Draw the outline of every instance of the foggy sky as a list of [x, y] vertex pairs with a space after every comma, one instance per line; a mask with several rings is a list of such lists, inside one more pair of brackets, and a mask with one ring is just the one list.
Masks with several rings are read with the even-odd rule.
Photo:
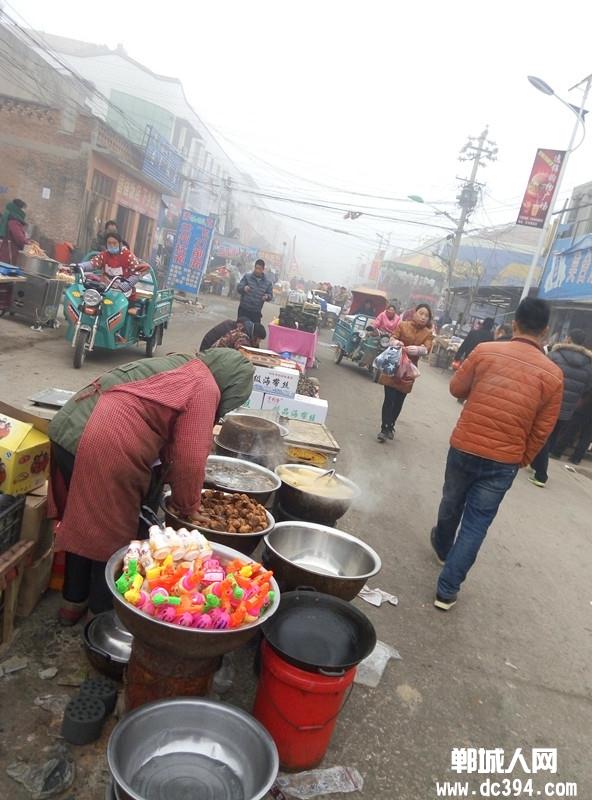
[[[336, 187], [403, 198], [414, 193], [434, 202], [451, 204], [457, 192], [456, 176], [468, 174], [456, 158], [468, 135], [477, 136], [487, 123], [499, 149], [499, 160], [482, 171], [479, 179], [487, 182], [483, 208], [473, 217], [473, 226], [514, 220], [537, 147], [565, 148], [575, 117], [556, 100], [532, 89], [525, 75], [540, 75], [563, 97], [576, 104], [581, 96], [567, 88], [592, 72], [586, 5], [569, 0], [560, 4], [548, 2], [423, 2], [304, 0], [217, 0], [212, 3], [178, 0], [160, 4], [137, 1], [75, 4], [66, 0], [11, 0], [5, 8], [12, 15], [14, 9], [35, 29], [112, 46], [123, 43], [129, 55], [157, 72], [181, 78], [190, 102], [239, 164], [251, 173], [264, 189], [292, 197], [356, 203], [353, 197], [291, 178], [285, 171]], [[412, 248], [441, 231], [361, 218], [355, 222], [343, 220], [341, 214], [284, 202], [272, 208], [369, 238], [361, 241], [279, 218], [287, 234], [296, 234], [299, 261], [318, 266], [327, 280], [345, 279], [361, 253], [373, 251], [376, 232], [392, 232], [392, 243]], [[565, 178], [563, 196], [575, 184], [592, 178], [592, 135], [573, 156]], [[387, 208], [392, 215], [445, 224], [425, 207], [407, 202], [382, 203], [366, 198], [362, 203]], [[276, 172], [259, 159], [285, 170]], [[455, 215], [454, 206], [441, 206]]]

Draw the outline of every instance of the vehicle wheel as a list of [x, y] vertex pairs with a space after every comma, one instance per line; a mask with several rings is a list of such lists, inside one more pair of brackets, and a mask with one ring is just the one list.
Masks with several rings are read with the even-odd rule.
[[335, 358], [335, 362], [336, 364], [340, 364], [343, 358], [344, 354], [344, 352], [342, 348], [338, 347], [336, 351]]
[[0, 309], [0, 318], [4, 316], [6, 312], [6, 309]]
[[146, 357], [150, 358], [154, 355], [159, 343], [159, 334], [158, 327], [156, 327], [153, 332], [152, 336], [146, 341]]
[[85, 361], [87, 351], [86, 347], [89, 336], [89, 331], [80, 330], [78, 334], [74, 354], [73, 363], [74, 369], [80, 369]]
[[158, 333], [157, 340], [157, 345], [159, 346], [163, 344], [164, 326], [160, 324], [157, 328]]

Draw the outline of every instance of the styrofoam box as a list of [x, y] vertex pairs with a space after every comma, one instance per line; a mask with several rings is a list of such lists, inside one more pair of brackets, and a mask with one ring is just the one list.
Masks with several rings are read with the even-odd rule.
[[253, 387], [254, 391], [290, 398], [294, 397], [296, 393], [300, 374], [297, 369], [285, 368], [278, 367], [274, 368], [254, 366], [254, 380]]

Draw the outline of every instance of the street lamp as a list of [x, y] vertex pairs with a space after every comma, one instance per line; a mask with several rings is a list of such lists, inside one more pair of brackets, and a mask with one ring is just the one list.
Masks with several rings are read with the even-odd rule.
[[[541, 229], [538, 242], [529, 269], [521, 297], [523, 299], [528, 296], [548, 232], [551, 220], [551, 213], [555, 200], [559, 193], [570, 155], [575, 150], [583, 143], [586, 133], [584, 117], [585, 113], [584, 107], [592, 84], [592, 75], [590, 75], [571, 88], [573, 89], [585, 83], [584, 93], [579, 109], [573, 106], [562, 99], [555, 92], [545, 81], [535, 76], [528, 76], [528, 81], [539, 91], [548, 96], [554, 97], [571, 110], [576, 116], [576, 120], [555, 185], [543, 227]], [[580, 125], [582, 126], [583, 134], [579, 143], [574, 146], [575, 139]]]

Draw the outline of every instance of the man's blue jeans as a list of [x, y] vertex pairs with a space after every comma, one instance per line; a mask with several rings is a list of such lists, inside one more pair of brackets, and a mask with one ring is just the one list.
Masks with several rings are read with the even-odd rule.
[[434, 541], [437, 553], [445, 563], [438, 580], [437, 592], [440, 597], [447, 599], [455, 597], [468, 572], [475, 561], [480, 548], [505, 494], [511, 486], [519, 468], [519, 464], [506, 464], [466, 453], [450, 447], [447, 460], [442, 500], [439, 509]]

